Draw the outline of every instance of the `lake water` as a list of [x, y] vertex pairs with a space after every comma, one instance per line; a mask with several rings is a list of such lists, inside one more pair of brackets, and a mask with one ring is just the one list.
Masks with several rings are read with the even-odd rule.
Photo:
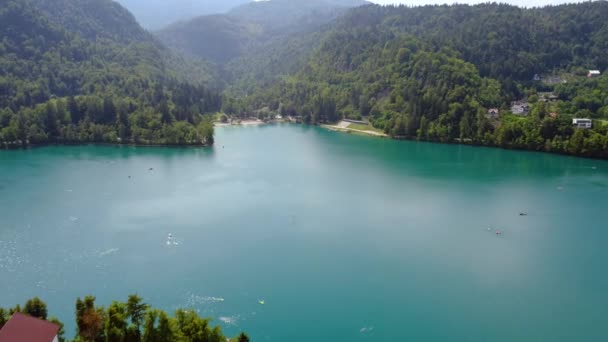
[[0, 306], [8, 307], [37, 295], [48, 303], [50, 313], [67, 322], [67, 336], [74, 336], [74, 300], [91, 293], [104, 305], [136, 292], [152, 305], [166, 309], [190, 308], [215, 319], [229, 336], [245, 329], [255, 341], [329, 342], [344, 341], [593, 341], [608, 340], [608, 162], [552, 155], [388, 140], [336, 133], [313, 127], [290, 125], [217, 128], [214, 149], [141, 148], [104, 146], [52, 147], [0, 152]]

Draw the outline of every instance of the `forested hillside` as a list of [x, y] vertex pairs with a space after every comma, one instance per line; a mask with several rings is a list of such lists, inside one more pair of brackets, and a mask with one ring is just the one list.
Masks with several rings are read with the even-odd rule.
[[0, 43], [0, 141], [6, 145], [22, 145], [55, 142], [114, 142], [152, 144], [209, 144], [213, 142], [211, 124], [201, 114], [218, 110], [221, 105], [221, 95], [202, 84], [200, 79], [196, 83], [185, 82], [189, 77], [184, 72], [185, 66], [150, 35], [140, 28], [129, 13], [109, 0], [50, 1], [44, 0], [6, 0], [0, 6], [0, 34], [3, 38]]
[[291, 39], [291, 35], [318, 30], [325, 24], [329, 23], [350, 8], [362, 5], [365, 1], [359, 0], [274, 0], [270, 1], [251, 2], [235, 8], [226, 14], [219, 14], [198, 17], [189, 21], [176, 23], [158, 32], [157, 36], [168, 46], [187, 55], [207, 59], [219, 64], [224, 64], [236, 58], [255, 53], [273, 42], [284, 42]]
[[[604, 97], [606, 75], [594, 80], [585, 78], [588, 69], [606, 70], [608, 61], [604, 56], [608, 39], [608, 2], [596, 2], [535, 9], [523, 9], [506, 5], [399, 7], [366, 6], [351, 10], [324, 33], [316, 51], [295, 75], [268, 88], [258, 90], [238, 103], [227, 103], [227, 111], [251, 115], [253, 109], [264, 108], [287, 115], [300, 115], [308, 122], [332, 122], [344, 117], [359, 119], [366, 118], [375, 126], [396, 137], [448, 142], [470, 143], [606, 157], [608, 144], [607, 127], [598, 119], [593, 130], [575, 130], [572, 126], [572, 117], [607, 119], [608, 98]], [[530, 101], [532, 109], [529, 115], [508, 115], [511, 100]], [[564, 75], [570, 82], [557, 86], [540, 81], [540, 75]], [[556, 92], [558, 101], [549, 103], [538, 101], [541, 92]], [[502, 114], [498, 119], [487, 115], [489, 108], [499, 108]]]
[[[207, 114], [221, 111], [238, 117], [284, 115], [297, 116], [310, 123], [330, 123], [345, 118], [365, 120], [393, 137], [538, 150], [607, 158], [608, 87], [606, 72], [608, 65], [608, 2], [593, 2], [527, 9], [501, 4], [408, 7], [367, 5], [361, 0], [278, 0], [250, 3], [236, 8], [226, 15], [205, 16], [174, 25], [156, 34], [173, 52], [137, 24], [132, 14], [111, 0], [6, 0], [0, 7], [1, 30], [0, 53], [0, 140], [6, 147], [39, 143], [102, 142], [154, 144], [212, 144], [213, 127]], [[575, 129], [571, 123], [573, 118], [595, 119], [592, 129]], [[512, 101], [523, 104], [524, 112], [511, 114]], [[589, 70], [598, 70], [600, 74], [586, 77]], [[191, 57], [184, 59], [175, 50]]]
[[48, 20], [64, 28], [70, 32], [77, 33], [83, 38], [92, 41], [108, 39], [114, 42], [132, 42], [149, 40], [148, 33], [143, 29], [139, 25], [131, 13], [117, 3], [111, 0], [29, 0], [33, 6], [42, 12]]
[[604, 2], [587, 3], [528, 9], [502, 4], [490, 4], [474, 6], [427, 6], [418, 8], [369, 6], [363, 9], [355, 9], [341, 19], [338, 27], [381, 28], [387, 36], [383, 39], [391, 39], [391, 35], [408, 34], [413, 35], [437, 48], [448, 47], [458, 51], [463, 59], [476, 65], [482, 75], [499, 79], [504, 82], [532, 80], [534, 75], [567, 68], [584, 68], [605, 69], [608, 65], [608, 61], [605, 57], [608, 46], [608, 23], [604, 19], [608, 12], [608, 3]]

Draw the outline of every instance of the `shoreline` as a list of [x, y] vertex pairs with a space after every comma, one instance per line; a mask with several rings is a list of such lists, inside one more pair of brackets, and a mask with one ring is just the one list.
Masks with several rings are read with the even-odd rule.
[[608, 158], [599, 157], [577, 154], [539, 150], [529, 149], [517, 147], [490, 145], [481, 144], [473, 142], [445, 141], [441, 141], [418, 139], [414, 137], [396, 136], [392, 136], [382, 133], [371, 131], [361, 130], [344, 127], [344, 120], [334, 125], [320, 124], [317, 126], [335, 132], [350, 134], [352, 132], [369, 137], [382, 138], [398, 141], [408, 141], [457, 146], [465, 146], [479, 148], [486, 148], [520, 152], [537, 153], [551, 155], [556, 155], [577, 158], [596, 160], [608, 160]]
[[349, 127], [351, 123], [345, 121], [341, 121], [334, 125], [321, 124], [320, 127], [333, 131], [345, 133], [353, 132], [363, 134], [369, 136], [379, 137], [384, 138], [390, 138], [390, 136], [384, 133], [379, 132], [371, 130], [365, 130], [350, 128]]
[[269, 123], [259, 120], [242, 120], [236, 123], [228, 123], [214, 122], [214, 127], [218, 127], [239, 126], [256, 126], [268, 124]]
[[16, 144], [10, 145], [4, 144], [0, 145], [0, 150], [21, 150], [25, 149], [45, 147], [54, 146], [77, 146], [96, 145], [103, 146], [126, 147], [149, 147], [178, 148], [207, 148], [212, 147], [216, 144], [185, 144], [181, 145], [177, 144], [148, 144], [126, 143], [97, 142], [91, 141], [89, 142], [53, 142], [41, 144]]
[[[523, 152], [540, 153], [550, 155], [559, 155], [568, 157], [598, 160], [608, 160], [608, 158], [597, 157], [585, 155], [550, 151], [528, 149], [519, 147], [515, 147], [479, 144], [474, 142], [441, 141], [418, 139], [414, 137], [392, 136], [382, 133], [371, 131], [348, 128], [336, 125], [322, 124], [309, 126], [316, 126], [330, 131], [349, 134], [353, 133], [364, 136], [387, 139], [398, 141], [409, 141], [448, 145], [498, 149], [502, 150]], [[40, 144], [12, 144], [0, 143], [0, 151], [26, 150], [28, 149], [55, 146], [78, 146], [95, 145], [100, 146], [152, 148], [156, 147], [181, 149], [179, 148], [212, 148], [217, 144], [185, 144], [181, 145], [173, 144], [151, 144], [121, 143], [103, 142], [88, 141], [84, 142], [52, 142]], [[213, 124], [217, 127], [236, 126], [254, 126], [268, 125], [276, 123], [294, 123], [289, 121], [277, 121], [265, 122], [262, 121], [254, 123], [246, 124]]]

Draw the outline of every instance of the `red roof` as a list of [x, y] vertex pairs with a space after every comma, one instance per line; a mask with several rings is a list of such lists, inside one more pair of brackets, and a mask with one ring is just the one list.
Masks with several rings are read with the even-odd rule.
[[9, 321], [4, 326], [0, 331], [0, 342], [52, 342], [56, 335], [59, 329], [59, 326], [55, 324], [19, 313], [15, 313]]

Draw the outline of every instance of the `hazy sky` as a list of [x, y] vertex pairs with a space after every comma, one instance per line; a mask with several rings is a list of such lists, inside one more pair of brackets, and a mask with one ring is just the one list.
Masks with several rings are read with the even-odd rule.
[[[438, 4], [443, 4], [447, 3], [450, 4], [454, 3], [471, 4], [484, 3], [489, 1], [471, 0], [461, 0], [457, 1], [453, 0], [371, 0], [371, 2], [382, 4], [400, 4], [415, 5]], [[557, 4], [577, 2], [582, 2], [579, 0], [512, 0], [501, 0], [495, 2], [508, 3], [513, 5], [530, 7], [537, 6], [542, 6], [552, 4]]]

